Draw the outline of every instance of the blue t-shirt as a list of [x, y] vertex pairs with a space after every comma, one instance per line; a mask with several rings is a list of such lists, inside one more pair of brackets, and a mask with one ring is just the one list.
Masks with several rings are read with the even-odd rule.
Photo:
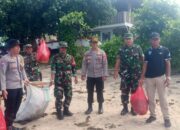
[[171, 55], [168, 49], [168, 48], [161, 46], [157, 47], [159, 48], [152, 48], [148, 49], [146, 53], [145, 54], [145, 62], [147, 62], [147, 68], [145, 76], [147, 78], [152, 78], [164, 75], [166, 71], [166, 60], [170, 60], [171, 59]]

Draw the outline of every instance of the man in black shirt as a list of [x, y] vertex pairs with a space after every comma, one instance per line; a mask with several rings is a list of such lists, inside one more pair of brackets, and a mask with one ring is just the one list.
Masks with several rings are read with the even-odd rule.
[[156, 88], [159, 97], [161, 110], [163, 114], [164, 120], [164, 126], [166, 127], [170, 127], [171, 125], [171, 123], [169, 117], [168, 105], [166, 95], [166, 87], [168, 87], [169, 86], [170, 78], [171, 65], [170, 62], [171, 56], [169, 51], [168, 48], [164, 47], [160, 45], [160, 37], [159, 33], [153, 32], [151, 35], [151, 48], [149, 48], [145, 54], [145, 60], [143, 65], [143, 69], [140, 81], [141, 85], [143, 82], [145, 77], [146, 88], [147, 94], [149, 100], [149, 104], [150, 116], [146, 121], [146, 123], [150, 123], [156, 120], [155, 107], [155, 98]]

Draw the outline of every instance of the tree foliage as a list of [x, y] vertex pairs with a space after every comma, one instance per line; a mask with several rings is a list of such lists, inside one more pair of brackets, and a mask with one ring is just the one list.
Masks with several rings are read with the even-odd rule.
[[108, 61], [108, 64], [110, 68], [114, 67], [116, 59], [116, 57], [118, 53], [119, 48], [123, 45], [123, 39], [120, 37], [118, 37], [114, 36], [111, 40], [107, 41], [102, 45], [101, 46], [102, 49], [106, 52]]
[[142, 44], [146, 44], [149, 42], [149, 36], [151, 32], [158, 32], [162, 35], [164, 30], [169, 27], [169, 23], [170, 25], [172, 21], [178, 19], [179, 15], [178, 14], [178, 8], [175, 4], [171, 4], [166, 1], [162, 0], [152, 0], [150, 1], [146, 1], [144, 2], [142, 7], [137, 9], [134, 14], [135, 20], [135, 33], [137, 33], [140, 37], [140, 41], [138, 42], [141, 42], [142, 46], [146, 46], [145, 45]]
[[76, 11], [80, 12], [84, 12], [84, 19], [87, 24], [91, 26], [97, 25], [99, 21], [105, 21], [112, 16], [114, 10], [109, 1], [110, 0], [99, 0], [101, 1], [93, 0], [0, 0], [0, 36], [6, 36], [10, 38], [15, 38], [19, 39], [24, 42], [24, 41], [33, 40], [38, 37], [40, 37], [46, 34], [50, 34], [57, 35], [58, 31], [58, 28], [60, 23], [59, 18], [72, 12]]
[[144, 51], [145, 51], [148, 46], [149, 48], [149, 35], [153, 32], [159, 32], [161, 35], [161, 44], [169, 48], [171, 53], [172, 53], [172, 67], [173, 69], [177, 69], [180, 67], [180, 63], [178, 59], [179, 59], [180, 49], [179, 41], [180, 31], [179, 21], [180, 21], [179, 9], [177, 5], [168, 1], [162, 0], [155, 0], [147, 1], [149, 0], [144, 0], [142, 7], [136, 10], [134, 15], [135, 17], [135, 27], [133, 31], [139, 36], [136, 41], [137, 43], [141, 45]]

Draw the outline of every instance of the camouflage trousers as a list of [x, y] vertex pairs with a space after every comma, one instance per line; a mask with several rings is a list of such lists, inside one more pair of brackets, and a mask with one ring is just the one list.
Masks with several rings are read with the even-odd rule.
[[[61, 110], [63, 105], [65, 107], [67, 107], [67, 109], [70, 105], [72, 98], [72, 84], [70, 83], [66, 84], [62, 84], [57, 86], [56, 84], [54, 90], [54, 95], [56, 99], [55, 104], [55, 105], [57, 112]], [[64, 102], [63, 101], [63, 96], [65, 97]]]
[[130, 92], [131, 94], [135, 92], [138, 86], [138, 83], [139, 77], [135, 77], [137, 78], [133, 78], [130, 80], [121, 78], [121, 83], [120, 87], [121, 93], [121, 100], [122, 104], [128, 104], [129, 102], [129, 96]]

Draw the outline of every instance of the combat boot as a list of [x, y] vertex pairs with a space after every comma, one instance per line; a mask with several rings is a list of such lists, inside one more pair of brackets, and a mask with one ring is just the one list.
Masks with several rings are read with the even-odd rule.
[[89, 114], [93, 111], [92, 104], [93, 103], [89, 103], [88, 106], [88, 108], [85, 112], [85, 114]]
[[64, 116], [72, 116], [73, 114], [74, 113], [70, 112], [68, 107], [64, 107]]
[[64, 119], [64, 115], [62, 111], [60, 110], [58, 110], [57, 113], [57, 117], [59, 120], [63, 120]]
[[127, 104], [123, 104], [123, 108], [120, 114], [123, 116], [124, 115], [125, 115], [129, 112], [128, 109], [128, 108]]
[[103, 104], [101, 103], [99, 103], [98, 114], [103, 114]]
[[134, 116], [138, 115], [137, 114], [131, 106], [131, 114]]

